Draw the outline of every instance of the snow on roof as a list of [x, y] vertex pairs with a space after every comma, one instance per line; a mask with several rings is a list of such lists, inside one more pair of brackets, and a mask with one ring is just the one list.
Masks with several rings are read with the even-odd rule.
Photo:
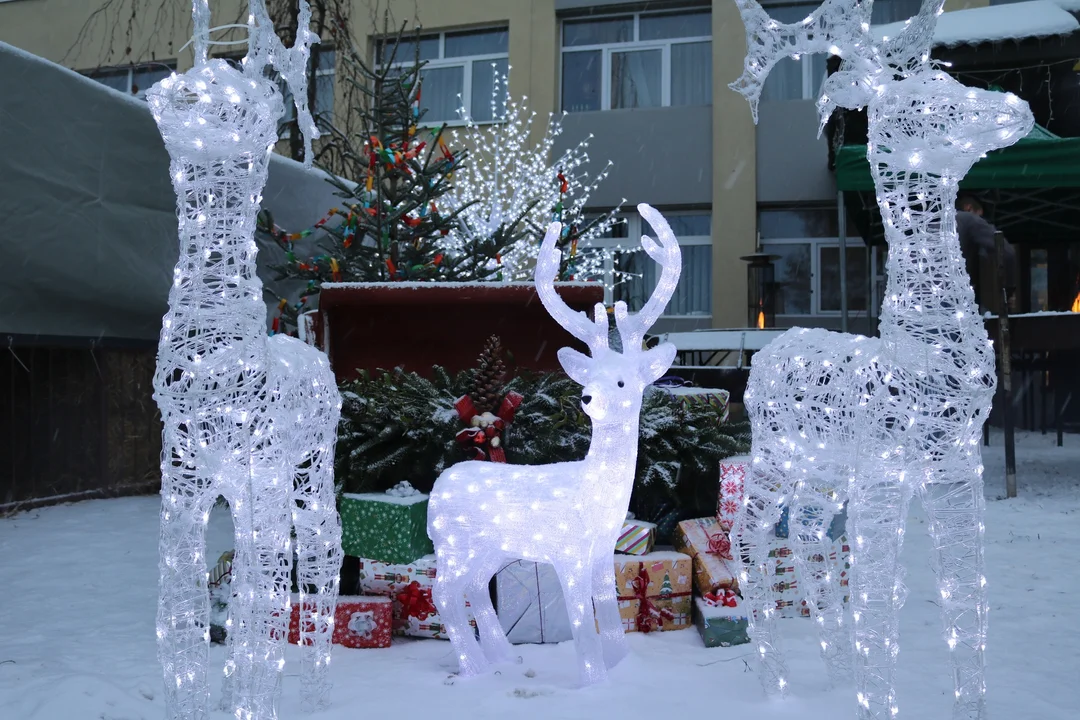
[[[939, 16], [934, 36], [934, 44], [951, 47], [965, 44], [976, 45], [981, 43], [1068, 34], [1080, 28], [1080, 22], [1064, 8], [1080, 10], [1080, 0], [1032, 0], [1034, 1], [984, 7], [946, 12]], [[905, 21], [874, 27], [875, 36], [879, 39], [896, 37], [904, 28]]]

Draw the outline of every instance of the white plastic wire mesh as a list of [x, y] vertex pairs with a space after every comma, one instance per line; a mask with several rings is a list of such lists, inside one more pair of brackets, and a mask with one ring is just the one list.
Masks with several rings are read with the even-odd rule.
[[[592, 421], [592, 442], [583, 461], [534, 466], [520, 466], [474, 461], [457, 464], [440, 475], [430, 495], [428, 532], [434, 543], [438, 570], [432, 597], [444, 619], [463, 675], [479, 673], [490, 663], [506, 659], [513, 652], [491, 605], [487, 587], [491, 578], [508, 560], [521, 559], [552, 564], [560, 578], [575, 640], [581, 682], [597, 683], [626, 653], [612, 566], [613, 551], [627, 512], [635, 473], [639, 417], [644, 389], [668, 370], [676, 350], [670, 343], [645, 351], [642, 346], [644, 334], [660, 315], [675, 290], [681, 270], [681, 251], [664, 217], [644, 203], [637, 208], [657, 234], [658, 242], [642, 237], [643, 250], [663, 268], [656, 291], [638, 314], [628, 316], [625, 303], [615, 303], [615, 316], [624, 349], [621, 353], [608, 348], [608, 316], [603, 304], [596, 304], [594, 321], [565, 305], [552, 286], [559, 270], [559, 254], [555, 245], [561, 226], [553, 222], [544, 238], [535, 273], [537, 291], [547, 311], [568, 331], [589, 346], [591, 357], [565, 347], [557, 355], [569, 376], [583, 386], [582, 408]], [[466, 613], [466, 598], [477, 621], [480, 644], [474, 639]]]
[[[172, 720], [207, 718], [209, 695], [207, 679], [209, 628], [204, 529], [216, 499], [223, 495], [230, 505], [235, 531], [225, 690], [225, 707], [241, 720], [276, 719], [294, 552], [298, 559], [297, 579], [306, 596], [301, 614], [304, 702], [309, 708], [326, 705], [333, 616], [340, 565], [340, 525], [335, 506], [332, 463], [341, 399], [324, 353], [289, 337], [267, 338], [262, 287], [255, 271], [255, 223], [282, 106], [278, 87], [262, 75], [269, 63], [284, 74], [296, 98], [305, 98], [303, 70], [312, 36], [305, 31], [310, 14], [305, 1], [300, 3], [301, 40], [290, 51], [280, 47], [261, 1], [251, 1], [249, 53], [241, 72], [221, 60], [206, 60], [208, 12], [206, 0], [194, 0], [196, 64], [189, 72], [164, 79], [146, 93], [171, 159], [170, 172], [178, 200], [180, 252], [161, 333], [154, 388], [164, 422], [158, 644], [165, 679], [167, 716]], [[297, 107], [305, 129], [314, 130], [304, 107]]]
[[756, 355], [744, 401], [753, 424], [753, 464], [747, 483], [745, 511], [735, 524], [750, 557], [741, 577], [752, 612], [750, 632], [761, 657], [761, 677], [767, 692], [783, 692], [787, 682], [769, 590], [768, 536], [784, 505], [790, 506], [797, 562], [804, 563], [824, 534], [820, 509], [838, 509], [848, 501], [848, 536], [852, 543], [850, 588], [853, 635], [846, 630], [838, 593], [813, 582], [808, 598], [822, 626], [822, 652], [834, 676], [846, 671], [844, 656], [853, 652], [858, 717], [882, 719], [896, 716], [895, 669], [899, 638], [897, 616], [906, 596], [899, 556], [910, 499], [917, 492], [930, 518], [945, 635], [954, 672], [954, 719], [985, 718], [984, 656], [987, 612], [983, 554], [983, 494], [979, 439], [996, 386], [993, 351], [977, 309], [956, 232], [955, 207], [958, 183], [984, 153], [1010, 145], [1031, 131], [1033, 120], [1027, 105], [1014, 95], [967, 88], [929, 63], [930, 41], [944, 0], [926, 0], [898, 37], [876, 41], [869, 30], [870, 0], [828, 0], [801, 22], [782, 26], [771, 19], [755, 0], [736, 0], [747, 28], [749, 52], [742, 77], [732, 84], [754, 107], [767, 72], [781, 57], [825, 51], [844, 58], [840, 70], [825, 81], [818, 105], [824, 122], [834, 106], [868, 109], [868, 154], [889, 247], [887, 284], [878, 339], [799, 328], [787, 332]]

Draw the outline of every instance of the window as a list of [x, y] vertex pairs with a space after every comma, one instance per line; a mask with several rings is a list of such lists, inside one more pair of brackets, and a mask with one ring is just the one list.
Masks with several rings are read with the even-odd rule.
[[712, 104], [711, 11], [702, 10], [660, 14], [636, 14], [581, 20], [566, 20], [562, 26], [562, 105], [564, 110], [572, 112], [651, 107]]
[[[915, 16], [919, 13], [923, 0], [874, 0], [871, 16], [871, 25], [880, 25], [903, 21]], [[991, 0], [991, 5], [995, 3]]]
[[101, 69], [88, 72], [87, 76], [98, 82], [121, 92], [131, 94], [141, 99], [145, 99], [145, 92], [155, 83], [169, 76], [175, 69], [175, 62], [156, 62], [139, 65], [135, 65], [124, 68]]
[[[761, 209], [758, 223], [763, 252], [775, 255], [776, 307], [776, 315], [826, 315], [840, 313], [840, 294], [839, 247], [836, 209]], [[860, 239], [852, 239], [846, 250], [847, 295], [849, 312], [867, 312], [870, 295], [869, 286], [871, 257]]]
[[[665, 317], [678, 316], [707, 317], [711, 315], [712, 248], [711, 229], [711, 213], [706, 212], [664, 213], [679, 242], [682, 254], [682, 269], [679, 284], [664, 313]], [[603, 275], [582, 279], [603, 281], [610, 290], [605, 292], [605, 304], [620, 300], [626, 302], [630, 311], [638, 311], [652, 294], [662, 269], [628, 238], [638, 238], [643, 234], [653, 234], [637, 215], [627, 217], [611, 228], [607, 236], [593, 241], [591, 246], [581, 249], [584, 254], [595, 252], [597, 248], [624, 248], [638, 251], [618, 254], [606, 261]]]
[[376, 46], [376, 62], [388, 61], [397, 67], [412, 64], [419, 53], [419, 59], [425, 63], [422, 69], [421, 108], [425, 125], [460, 121], [459, 109], [465, 106], [474, 122], [491, 122], [502, 116], [500, 108], [491, 106], [496, 79], [506, 90], [503, 78], [508, 74], [508, 28], [497, 28], [424, 35], [418, 38], [406, 38], [395, 48], [393, 44], [379, 42]]
[[[821, 83], [825, 78], [827, 57], [823, 54], [802, 55], [799, 59], [783, 57], [770, 71], [762, 88], [761, 97], [762, 102], [788, 100], [813, 99], [818, 96]], [[776, 6], [767, 6], [766, 10], [773, 19], [781, 23], [788, 24], [800, 21], [809, 16], [819, 6], [816, 2], [807, 4], [788, 4]]]

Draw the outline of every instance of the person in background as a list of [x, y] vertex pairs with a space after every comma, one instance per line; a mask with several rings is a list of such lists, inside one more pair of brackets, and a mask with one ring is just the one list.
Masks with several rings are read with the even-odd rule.
[[[979, 275], [980, 258], [986, 257], [992, 260], [996, 257], [996, 248], [994, 236], [998, 230], [984, 218], [984, 207], [979, 198], [973, 195], [965, 194], [958, 197], [956, 221], [961, 249], [967, 263], [971, 277], [977, 284]], [[1010, 308], [1014, 305], [1014, 293], [1016, 286], [1017, 273], [1015, 248], [1005, 239], [1004, 247], [1005, 284], [1008, 292]], [[983, 306], [990, 305], [982, 293], [977, 292], [977, 301]]]

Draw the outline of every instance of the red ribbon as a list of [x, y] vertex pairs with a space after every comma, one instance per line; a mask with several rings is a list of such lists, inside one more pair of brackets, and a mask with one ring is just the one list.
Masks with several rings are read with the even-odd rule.
[[418, 581], [413, 581], [396, 595], [395, 599], [401, 604], [402, 610], [400, 616], [395, 618], [395, 628], [407, 625], [409, 618], [414, 617], [421, 621], [436, 614], [436, 609], [432, 601], [431, 589], [421, 587]]
[[733, 556], [731, 552], [731, 543], [727, 533], [723, 531], [710, 535], [707, 534], [708, 542], [708, 553], [718, 555], [721, 559], [728, 560], [734, 560]]
[[[643, 562], [640, 567], [638, 576], [631, 580], [631, 588], [634, 594], [630, 596], [620, 596], [617, 600], [635, 600], [639, 601], [638, 612], [635, 619], [638, 631], [645, 633], [661, 629], [665, 620], [674, 620], [674, 614], [669, 608], [659, 608], [647, 594], [650, 578]], [[665, 596], [671, 598], [689, 595], [688, 591]]]

